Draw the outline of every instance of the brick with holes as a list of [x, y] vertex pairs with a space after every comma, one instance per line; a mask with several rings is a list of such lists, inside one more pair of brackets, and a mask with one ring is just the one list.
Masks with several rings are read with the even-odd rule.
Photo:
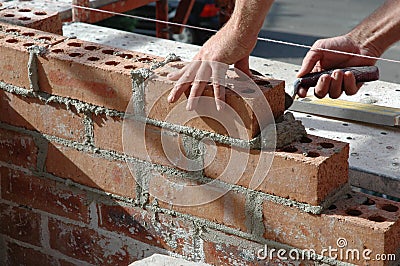
[[225, 90], [225, 100], [227, 104], [223, 111], [217, 111], [214, 100], [214, 93], [211, 85], [207, 85], [203, 94], [204, 97], [200, 98], [198, 105], [195, 111], [189, 113], [185, 110], [187, 95], [184, 94], [175, 104], [168, 104], [167, 97], [170, 91], [177, 83], [167, 79], [167, 75], [184, 67], [187, 63], [179, 62], [172, 62], [165, 66], [156, 70], [154, 76], [150, 77], [146, 83], [146, 89], [144, 90], [145, 112], [146, 116], [157, 120], [170, 122], [174, 124], [178, 124], [209, 131], [235, 138], [248, 140], [254, 138], [260, 133], [260, 129], [271, 123], [283, 114], [285, 94], [284, 87], [284, 81], [264, 78], [257, 78], [253, 83], [249, 78], [242, 80], [235, 76], [231, 70], [226, 73], [229, 78], [225, 82], [232, 87]]
[[212, 145], [206, 145], [205, 167], [204, 172], [206, 176], [219, 179], [229, 183], [237, 184], [244, 187], [258, 190], [267, 193], [316, 206], [321, 204], [329, 197], [346, 185], [348, 180], [348, 162], [349, 144], [309, 135], [301, 140], [274, 152], [241, 149], [218, 144], [214, 154]]
[[2, 56], [2, 60], [0, 60], [0, 81], [16, 86], [25, 88], [30, 90], [31, 86], [28, 74], [28, 69], [29, 55], [28, 48], [34, 45], [44, 47], [63, 41], [65, 38], [61, 36], [24, 27], [6, 24], [0, 22], [0, 53]]
[[52, 12], [41, 10], [36, 10], [31, 8], [15, 7], [10, 7], [0, 11], [0, 21], [11, 24], [22, 26], [39, 30], [60, 35], [62, 35], [62, 24], [60, 16], [57, 12]]
[[[400, 251], [400, 203], [357, 192], [353, 192], [345, 195], [334, 203], [331, 207], [320, 215], [314, 215], [302, 212], [296, 208], [290, 207], [267, 201], [263, 205], [263, 210], [265, 230], [264, 237], [282, 243], [298, 248], [312, 250], [329, 258], [329, 247], [333, 256], [337, 255], [336, 260], [344, 261], [358, 265], [370, 263], [374, 265], [397, 265], [394, 260], [379, 261], [375, 260], [375, 256], [381, 254], [395, 254]], [[398, 262], [400, 258], [392, 256]]]
[[125, 111], [132, 96], [132, 82], [131, 71], [135, 69], [146, 68], [150, 68], [152, 63], [163, 60], [161, 57], [151, 56], [135, 52], [121, 50], [113, 47], [77, 40], [68, 40], [68, 41], [54, 45], [45, 56], [39, 58], [39, 84], [41, 90], [51, 94], [80, 100], [92, 104], [124, 112]]

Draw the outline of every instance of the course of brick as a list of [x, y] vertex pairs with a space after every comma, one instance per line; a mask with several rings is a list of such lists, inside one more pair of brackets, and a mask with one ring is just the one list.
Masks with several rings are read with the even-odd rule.
[[[19, 26], [4, 25], [0, 30], [0, 48], [4, 57], [0, 74], [0, 237], [0, 264], [59, 265], [125, 265], [155, 253], [180, 255], [190, 260], [222, 265], [265, 265], [269, 262], [292, 266], [293, 260], [283, 260], [275, 254], [272, 258], [256, 258], [259, 250], [268, 247], [300, 250], [313, 248], [320, 254], [324, 248], [337, 247], [336, 239], [345, 238], [349, 249], [372, 249], [374, 254], [395, 254], [400, 249], [400, 203], [355, 192], [346, 192], [348, 169], [348, 144], [310, 136], [274, 152], [256, 149], [250, 145], [253, 139], [240, 141], [249, 145], [228, 145], [229, 138], [221, 127], [200, 119], [187, 125], [176, 125], [163, 120], [170, 109], [159, 108], [153, 113], [145, 108], [151, 99], [160, 99], [166, 89], [143, 91], [142, 81], [147, 81], [152, 70], [159, 74], [157, 82], [165, 82], [165, 87], [172, 88], [173, 83], [167, 82], [161, 68], [177, 58], [161, 58], [72, 39]], [[185, 200], [181, 185], [201, 185], [215, 181], [215, 186], [207, 186], [191, 195], [190, 199], [214, 194], [220, 189], [227, 189], [229, 193], [202, 205], [180, 206], [153, 196], [173, 196], [177, 200]], [[200, 170], [188, 171], [176, 163], [181, 155], [166, 154], [161, 141], [164, 136], [169, 142], [181, 145], [184, 154], [200, 165]], [[135, 132], [126, 136], [126, 124], [139, 124], [145, 114], [151, 114], [146, 128], [145, 141]], [[270, 81], [277, 86], [261, 88], [265, 96], [282, 102], [282, 82]], [[198, 142], [203, 135], [216, 142], [216, 157], [207, 165], [207, 157], [211, 152], [210, 144]], [[235, 152], [246, 157], [236, 166], [244, 166], [243, 174], [227, 163]], [[338, 260], [331, 260], [326, 257], [299, 258], [302, 265], [314, 265], [314, 260], [337, 264]], [[244, 123], [252, 136], [258, 130], [250, 111]], [[231, 95], [227, 103], [237, 104], [239, 110], [252, 110]], [[271, 159], [266, 172], [260, 172], [258, 166], [266, 157]], [[368, 261], [341, 258], [340, 260], [362, 265]], [[281, 103], [272, 108], [275, 116], [282, 112]], [[391, 261], [375, 261], [370, 265], [390, 265]], [[46, 50], [27, 50], [31, 46], [44, 47]], [[50, 37], [42, 42], [36, 40], [40, 37]], [[165, 184], [174, 182], [169, 190]], [[160, 100], [160, 106], [166, 106], [165, 101]], [[132, 97], [134, 106], [128, 106]]]

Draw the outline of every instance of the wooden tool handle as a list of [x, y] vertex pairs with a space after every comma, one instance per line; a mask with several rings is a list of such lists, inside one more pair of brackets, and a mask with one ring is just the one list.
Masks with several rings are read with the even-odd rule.
[[[339, 70], [343, 72], [343, 73], [349, 71], [353, 73], [357, 82], [363, 82], [374, 81], [379, 79], [379, 69], [375, 66], [363, 66], [359, 67], [351, 67], [339, 69]], [[299, 86], [302, 87], [312, 87], [316, 86], [317, 82], [321, 75], [326, 74], [330, 75], [337, 69], [333, 69], [331, 70], [318, 72], [310, 73], [300, 78], [300, 82]]]

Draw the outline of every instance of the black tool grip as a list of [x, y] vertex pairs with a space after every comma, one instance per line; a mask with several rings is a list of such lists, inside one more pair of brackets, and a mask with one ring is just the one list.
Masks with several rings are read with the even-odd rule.
[[[352, 72], [355, 76], [356, 82], [363, 82], [374, 81], [379, 79], [379, 69], [375, 66], [362, 66], [358, 67], [350, 67], [346, 68], [338, 69], [344, 73], [348, 71]], [[332, 70], [310, 73], [300, 78], [300, 87], [312, 87], [316, 86], [317, 83], [319, 78], [324, 74], [332, 75], [331, 74], [337, 69], [332, 69]]]

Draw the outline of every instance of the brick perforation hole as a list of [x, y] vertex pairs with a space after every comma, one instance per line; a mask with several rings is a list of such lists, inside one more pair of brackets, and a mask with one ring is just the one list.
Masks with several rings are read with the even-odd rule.
[[75, 47], [80, 47], [83, 45], [81, 43], [75, 42], [71, 42], [67, 44], [68, 46]]
[[97, 46], [89, 45], [90, 46], [85, 46], [84, 49], [89, 51], [93, 51], [99, 49]]
[[375, 201], [369, 198], [368, 198], [361, 204], [369, 206], [374, 205], [375, 205]]
[[301, 143], [311, 143], [312, 141], [313, 140], [307, 137], [302, 137], [300, 140]]
[[127, 69], [135, 69], [138, 68], [132, 65], [125, 65], [124, 68]]
[[371, 215], [373, 216], [369, 216], [368, 219], [368, 220], [380, 223], [383, 222], [387, 221], [386, 220], [385, 218], [379, 215]]
[[113, 50], [105, 49], [107, 50], [102, 50], [102, 53], [110, 55], [113, 55], [115, 51]]
[[35, 36], [35, 33], [31, 32], [25, 32], [20, 35], [27, 37], [31, 37]]
[[316, 158], [320, 156], [321, 155], [317, 152], [313, 151], [309, 151], [308, 153], [307, 151], [306, 157]]
[[52, 50], [51, 51], [51, 52], [56, 53], [62, 53], [65, 51], [62, 49], [54, 49]]
[[359, 210], [355, 209], [349, 209], [346, 211], [346, 215], [347, 214], [351, 216], [359, 216], [363, 213]]
[[23, 21], [28, 21], [32, 19], [28, 17], [21, 17], [17, 19]]
[[105, 62], [105, 64], [111, 66], [115, 66], [119, 64], [119, 62], [115, 61], [109, 61]]
[[43, 37], [39, 37], [38, 40], [45, 41], [51, 41], [52, 38], [48, 36], [41, 36]]
[[122, 53], [118, 53], [117, 56], [118, 56], [125, 59], [132, 59], [133, 57], [133, 55], [132, 54]]
[[153, 60], [150, 58], [144, 57], [140, 57], [142, 58], [138, 58], [137, 61], [142, 62], [149, 62]]
[[88, 58], [89, 61], [96, 61], [100, 60], [100, 58], [91, 56], [91, 57]]
[[6, 14], [5, 14], [2, 16], [10, 18], [11, 17], [15, 17], [15, 15], [13, 14], [8, 13]]
[[16, 39], [9, 39], [5, 40], [7, 43], [18, 43], [18, 40]]
[[386, 204], [382, 206], [381, 209], [388, 212], [396, 212], [400, 209], [396, 206], [391, 204]]
[[71, 54], [67, 54], [71, 57], [79, 57], [83, 55], [80, 53], [69, 53]]
[[31, 9], [23, 8], [21, 9], [19, 9], [18, 12], [31, 12]]
[[12, 29], [6, 29], [6, 31], [4, 32], [9, 33], [18, 33], [22, 31], [18, 29], [10, 28]]
[[298, 151], [298, 149], [296, 147], [292, 146], [286, 146], [288, 147], [284, 147], [282, 150], [282, 151], [290, 153], [294, 153]]
[[29, 47], [34, 45], [34, 43], [24, 43], [23, 46], [25, 47]]
[[334, 148], [334, 144], [332, 143], [326, 142], [322, 142], [324, 143], [319, 143], [319, 144], [322, 148], [327, 149]]
[[38, 16], [42, 16], [47, 15], [47, 13], [43, 11], [38, 11], [33, 13]]

